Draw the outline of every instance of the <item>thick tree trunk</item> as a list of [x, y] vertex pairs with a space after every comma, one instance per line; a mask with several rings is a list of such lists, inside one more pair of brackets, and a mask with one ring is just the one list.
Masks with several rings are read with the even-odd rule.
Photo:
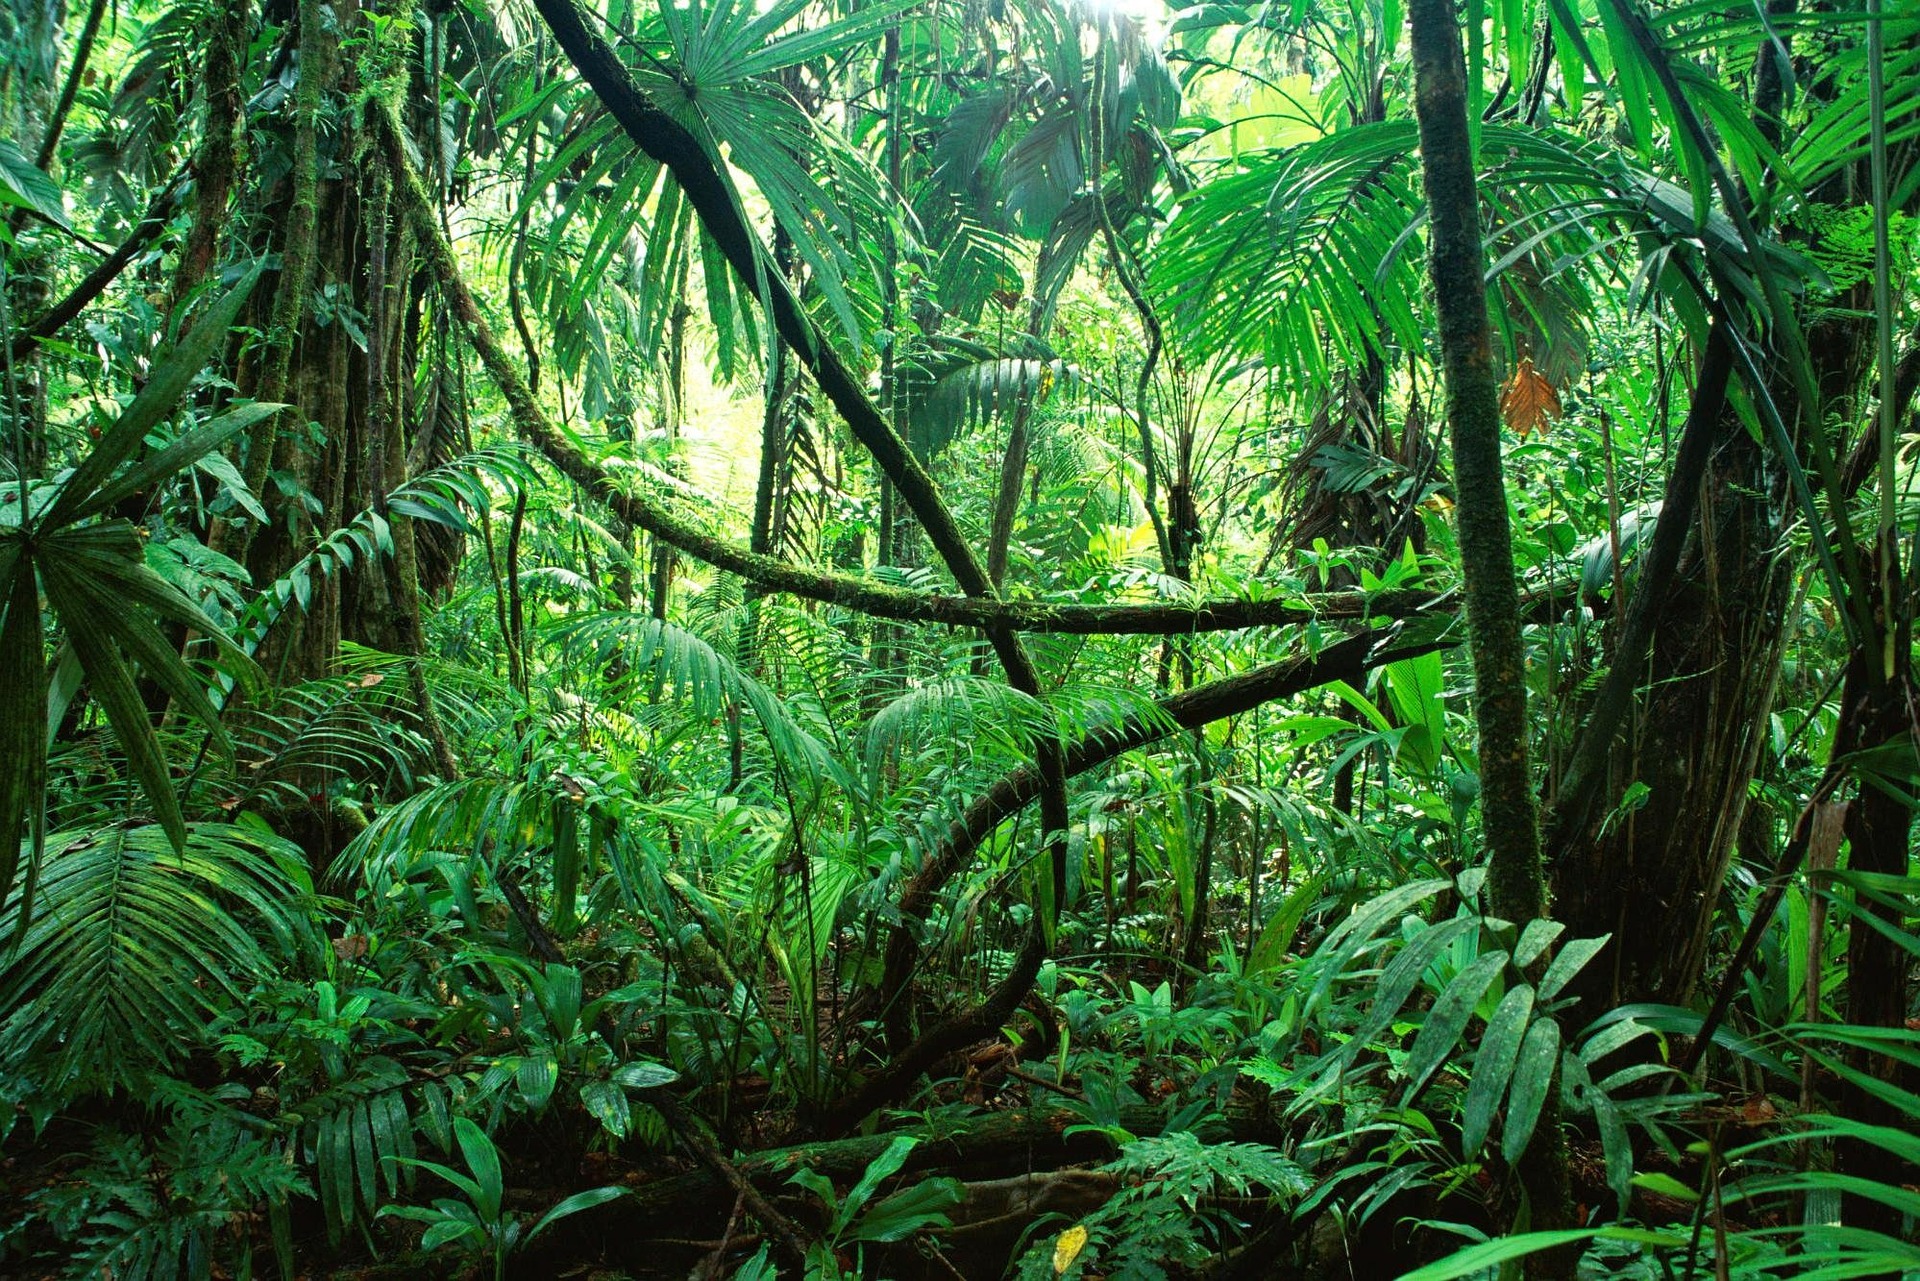
[[[1910, 954], [1879, 928], [1904, 929], [1904, 912], [1857, 888], [1848, 929], [1848, 978], [1845, 1001], [1846, 1022], [1866, 1028], [1900, 1030], [1908, 1027]], [[1846, 750], [1859, 753], [1910, 738], [1915, 733], [1910, 666], [1911, 628], [1899, 620], [1885, 620], [1897, 635], [1892, 679], [1881, 669], [1883, 650], [1876, 644], [1852, 656], [1843, 692], [1843, 731]], [[1895, 879], [1910, 876], [1910, 836], [1915, 815], [1905, 802], [1864, 777], [1845, 819], [1849, 871]], [[1892, 1186], [1913, 1183], [1913, 1167], [1880, 1145], [1864, 1142], [1841, 1143], [1836, 1155], [1842, 1173]], [[1870, 1090], [1856, 1079], [1843, 1085], [1841, 1113], [1851, 1120], [1904, 1131], [1912, 1120], [1897, 1103]], [[1914, 1090], [1918, 1073], [1892, 1056], [1854, 1048], [1849, 1063], [1860, 1075], [1897, 1089]], [[1902, 1212], [1872, 1197], [1850, 1195], [1845, 1202], [1846, 1224], [1899, 1237]]]
[[[1599, 802], [1579, 828], [1566, 834], [1556, 869], [1555, 913], [1577, 938], [1613, 934], [1612, 944], [1581, 978], [1590, 1011], [1624, 1001], [1687, 1002], [1703, 968], [1715, 907], [1746, 807], [1748, 787], [1766, 739], [1791, 597], [1791, 561], [1781, 553], [1772, 468], [1738, 420], [1722, 417], [1719, 446], [1706, 470], [1693, 539], [1669, 584], [1641, 577], [1647, 589], [1663, 592], [1650, 659], [1635, 675], [1645, 694], [1628, 733], [1613, 743]], [[1636, 782], [1646, 788], [1641, 809], [1622, 815], [1619, 800]]]
[[[270, 337], [248, 392], [294, 405], [248, 443], [245, 474], [272, 518], [239, 541], [248, 570], [261, 590], [296, 567], [321, 541], [369, 511], [385, 515], [386, 496], [434, 456], [432, 418], [408, 411], [422, 334], [415, 319], [426, 277], [415, 269], [416, 232], [395, 210], [393, 180], [384, 147], [370, 146], [364, 116], [341, 114], [334, 130], [317, 125], [331, 102], [354, 102], [361, 89], [359, 61], [337, 56], [337, 42], [367, 21], [360, 10], [335, 4], [332, 16], [302, 3], [301, 70], [290, 137], [294, 166], [289, 182], [254, 196], [284, 216], [258, 220], [282, 230], [280, 288], [264, 293], [257, 323]], [[330, 673], [342, 639], [417, 658], [426, 641], [419, 611], [420, 529], [400, 516], [389, 521], [389, 553], [305, 572], [311, 589], [305, 604], [288, 606], [263, 641], [258, 657], [277, 681], [297, 682]], [[455, 763], [417, 669], [410, 672], [421, 722], [439, 772], [452, 774]]]
[[[1593, 784], [1596, 800], [1571, 819], [1556, 838], [1555, 913], [1574, 937], [1613, 934], [1612, 942], [1575, 984], [1590, 1009], [1635, 1000], [1678, 1005], [1690, 1001], [1704, 967], [1718, 897], [1731, 863], [1767, 734], [1789, 628], [1794, 562], [1784, 539], [1788, 493], [1785, 468], [1720, 401], [1708, 378], [1716, 363], [1710, 343], [1696, 395], [1717, 415], [1717, 442], [1703, 474], [1691, 533], [1669, 581], [1654, 549], [1639, 579], [1661, 595], [1648, 601], [1656, 621], [1645, 666], [1629, 673], [1640, 690], [1638, 708], [1609, 748]], [[1843, 297], [1806, 331], [1820, 405], [1800, 408], [1799, 422], [1816, 425], [1854, 412], [1865, 370], [1867, 297]], [[1773, 394], [1793, 419], [1793, 393], [1784, 377], [1774, 379]], [[1623, 798], [1636, 784], [1645, 788], [1634, 811], [1623, 812]]]

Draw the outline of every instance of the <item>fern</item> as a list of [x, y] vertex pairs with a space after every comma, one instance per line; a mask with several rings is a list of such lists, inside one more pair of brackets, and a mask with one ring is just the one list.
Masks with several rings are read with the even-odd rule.
[[1122, 1181], [1118, 1194], [1060, 1236], [1083, 1233], [1084, 1247], [1077, 1250], [1057, 1249], [1057, 1239], [1046, 1240], [1023, 1256], [1019, 1272], [1024, 1281], [1041, 1281], [1055, 1275], [1070, 1277], [1104, 1275], [1117, 1281], [1164, 1281], [1171, 1266], [1195, 1268], [1219, 1252], [1227, 1219], [1211, 1206], [1217, 1197], [1265, 1194], [1276, 1201], [1293, 1202], [1306, 1194], [1313, 1182], [1298, 1165], [1269, 1146], [1234, 1142], [1210, 1144], [1185, 1130], [1128, 1141], [1118, 1158], [1102, 1168]]
[[33, 1196], [33, 1212], [70, 1248], [65, 1275], [77, 1281], [108, 1276], [124, 1281], [209, 1281], [218, 1265], [233, 1263], [250, 1272], [252, 1252], [250, 1216], [263, 1205], [269, 1210], [283, 1270], [292, 1265], [286, 1206], [291, 1197], [312, 1195], [310, 1187], [271, 1138], [245, 1126], [224, 1110], [205, 1117], [176, 1116], [152, 1145], [133, 1135], [109, 1133], [95, 1145], [91, 1162], [66, 1180]]
[[716, 718], [735, 702], [752, 712], [758, 728], [787, 779], [816, 787], [830, 782], [857, 796], [860, 785], [820, 740], [798, 723], [782, 700], [758, 680], [744, 672], [709, 643], [680, 628], [643, 614], [623, 611], [604, 611], [574, 616], [554, 629], [553, 636], [562, 647], [585, 652], [601, 667], [623, 658], [629, 665], [629, 687], [655, 701], [672, 695], [697, 717]]
[[227, 801], [231, 807], [300, 805], [325, 783], [337, 780], [367, 781], [405, 786], [411, 781], [412, 763], [427, 758], [426, 741], [411, 725], [418, 715], [404, 683], [363, 661], [354, 663], [350, 674], [288, 687], [261, 705], [244, 707], [229, 718], [238, 748], [242, 789]]
[[[513, 490], [533, 483], [536, 475], [520, 446], [491, 446], [453, 460], [409, 480], [386, 495], [385, 510], [415, 519], [443, 525], [465, 534], [469, 527], [462, 510], [486, 510], [492, 502], [485, 482], [489, 478]], [[309, 608], [315, 583], [351, 569], [357, 560], [393, 554], [391, 526], [381, 512], [369, 508], [323, 537], [314, 548], [261, 590], [240, 625], [245, 651], [254, 653], [276, 621], [290, 607]]]

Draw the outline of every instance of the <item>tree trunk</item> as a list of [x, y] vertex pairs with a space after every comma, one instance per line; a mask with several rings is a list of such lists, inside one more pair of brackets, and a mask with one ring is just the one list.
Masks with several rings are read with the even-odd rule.
[[[1589, 1011], [1632, 1000], [1684, 1005], [1702, 971], [1717, 902], [1746, 806], [1748, 787], [1766, 738], [1791, 596], [1791, 563], [1779, 553], [1780, 522], [1774, 497], [1774, 470], [1740, 422], [1730, 414], [1721, 417], [1719, 444], [1707, 467], [1693, 537], [1670, 584], [1640, 578], [1648, 590], [1663, 590], [1651, 655], [1641, 678], [1644, 698], [1634, 723], [1612, 746], [1602, 798], [1577, 832], [1567, 834], [1556, 869], [1555, 913], [1576, 937], [1614, 936], [1611, 944], [1587, 970], [1579, 987]], [[1621, 799], [1636, 782], [1646, 788], [1641, 809], [1621, 815]]]
[[251, 5], [247, 0], [231, 0], [214, 14], [203, 74], [204, 121], [202, 141], [191, 165], [194, 187], [194, 218], [175, 271], [172, 293], [176, 305], [196, 288], [215, 264], [227, 221], [228, 204], [241, 173], [243, 123], [240, 61], [247, 48]]
[[[1456, 483], [1456, 512], [1474, 677], [1473, 708], [1478, 734], [1483, 834], [1488, 853], [1488, 907], [1491, 914], [1521, 926], [1545, 914], [1545, 895], [1528, 746], [1525, 664], [1501, 454], [1499, 397], [1486, 304], [1477, 188], [1467, 110], [1465, 61], [1451, 0], [1415, 0], [1410, 6], [1418, 125], [1430, 223], [1430, 270], [1436, 297]], [[1551, 1096], [1516, 1170], [1536, 1229], [1559, 1229], [1573, 1222], [1564, 1145]], [[1571, 1278], [1576, 1260], [1563, 1252], [1549, 1252], [1528, 1260], [1533, 1275]]]
[[[280, 229], [281, 287], [265, 292], [253, 323], [270, 334], [266, 355], [241, 384], [248, 395], [292, 404], [249, 442], [244, 474], [269, 511], [270, 524], [247, 530], [238, 547], [258, 589], [292, 571], [305, 573], [310, 589], [306, 603], [288, 605], [261, 645], [259, 658], [276, 680], [298, 682], [331, 672], [342, 639], [417, 658], [425, 642], [418, 606], [421, 530], [399, 516], [389, 522], [391, 545], [383, 555], [356, 558], [352, 565], [296, 570], [318, 543], [367, 512], [385, 514], [386, 496], [420, 466], [437, 460], [433, 415], [413, 413], [410, 402], [422, 338], [418, 314], [425, 278], [414, 268], [416, 241], [405, 220], [393, 216], [392, 178], [382, 148], [371, 145], [362, 112], [336, 112], [337, 129], [317, 125], [330, 106], [359, 100], [363, 60], [338, 57], [337, 42], [369, 20], [357, 6], [336, 3], [330, 16], [310, 0], [301, 5], [301, 70], [289, 140], [294, 163], [289, 180], [251, 195], [270, 214], [251, 221]], [[440, 772], [451, 773], [454, 760], [424, 692], [424, 676], [410, 671], [421, 721]]]
[[[1845, 1021], [1863, 1028], [1899, 1030], [1907, 1028], [1910, 956], [1900, 943], [1874, 926], [1901, 931], [1906, 913], [1857, 887], [1849, 921]], [[1901, 619], [1885, 620], [1896, 636], [1894, 671], [1889, 678], [1881, 667], [1883, 650], [1872, 644], [1852, 654], [1843, 695], [1843, 742], [1847, 751], [1862, 752], [1907, 739], [1914, 733], [1910, 676], [1911, 628]], [[1864, 777], [1844, 819], [1850, 872], [1902, 879], [1910, 874], [1910, 837], [1914, 814], [1903, 800]], [[1835, 1153], [1841, 1173], [1896, 1187], [1913, 1181], [1913, 1167], [1879, 1144], [1844, 1141]], [[1843, 1084], [1840, 1113], [1850, 1120], [1904, 1131], [1912, 1121], [1898, 1104], [1851, 1078]], [[1856, 1047], [1849, 1052], [1850, 1066], [1864, 1077], [1897, 1089], [1914, 1090], [1916, 1072], [1897, 1058]], [[1900, 1237], [1902, 1212], [1868, 1196], [1848, 1195], [1843, 1216], [1848, 1226]], [[1897, 905], [1898, 893], [1887, 896]]]

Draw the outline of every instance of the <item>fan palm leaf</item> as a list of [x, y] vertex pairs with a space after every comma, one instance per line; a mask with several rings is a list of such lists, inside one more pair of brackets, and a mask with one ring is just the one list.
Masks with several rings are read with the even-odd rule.
[[[251, 662], [190, 599], [145, 564], [141, 541], [130, 523], [106, 517], [118, 504], [167, 478], [283, 406], [259, 403], [234, 410], [182, 433], [138, 461], [132, 460], [213, 358], [260, 273], [257, 266], [212, 305], [165, 359], [89, 454], [57, 485], [18, 487], [0, 505], [0, 636], [0, 674], [6, 675], [4, 754], [0, 754], [0, 901], [6, 901], [19, 867], [19, 834], [25, 829], [28, 882], [38, 866], [44, 831], [46, 689], [40, 595], [42, 590], [162, 829], [184, 851], [187, 833], [165, 760], [126, 659], [130, 655], [155, 682], [205, 725], [224, 751], [226, 740], [203, 686], [142, 610], [209, 636], [244, 675]], [[29, 923], [32, 895], [18, 895], [21, 930]]]

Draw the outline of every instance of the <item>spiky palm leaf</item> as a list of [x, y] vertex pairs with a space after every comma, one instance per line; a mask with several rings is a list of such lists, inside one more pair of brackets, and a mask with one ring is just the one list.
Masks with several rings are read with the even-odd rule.
[[829, 782], [857, 796], [860, 785], [820, 739], [803, 727], [774, 692], [740, 668], [711, 644], [675, 626], [637, 612], [603, 611], [576, 615], [552, 630], [557, 643], [590, 655], [603, 667], [620, 657], [628, 664], [630, 688], [656, 702], [671, 696], [697, 718], [717, 718], [734, 703], [750, 711], [777, 764], [789, 782], [816, 788]]
[[[38, 865], [44, 832], [48, 695], [41, 593], [63, 629], [64, 639], [112, 728], [161, 827], [180, 848], [187, 836], [168, 766], [134, 682], [130, 658], [188, 713], [203, 723], [224, 751], [228, 745], [205, 688], [147, 614], [210, 636], [240, 674], [251, 675], [251, 662], [189, 598], [146, 565], [139, 536], [128, 522], [110, 517], [119, 504], [167, 479], [283, 405], [248, 405], [191, 427], [137, 461], [132, 461], [214, 356], [259, 275], [258, 265], [220, 299], [155, 367], [149, 380], [87, 456], [56, 485], [16, 485], [0, 503], [0, 777], [0, 901], [6, 901], [19, 866], [23, 830], [29, 888]], [[34, 900], [30, 889], [18, 897], [20, 929], [29, 922]]]

